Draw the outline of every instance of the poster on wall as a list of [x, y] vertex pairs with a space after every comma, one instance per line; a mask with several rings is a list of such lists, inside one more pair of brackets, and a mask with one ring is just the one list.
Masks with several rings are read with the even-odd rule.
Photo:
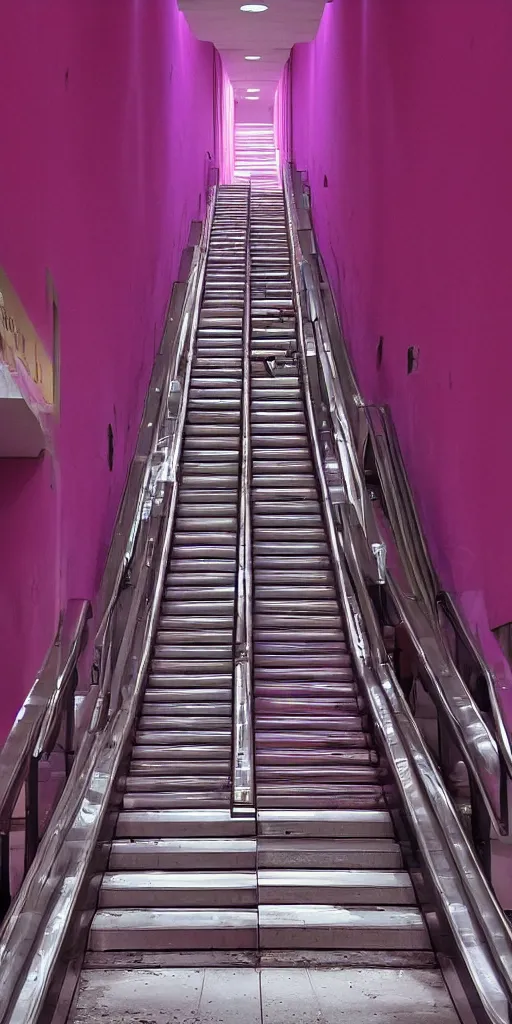
[[15, 290], [11, 284], [4, 270], [0, 266], [0, 362], [9, 372], [23, 399], [38, 421], [43, 433], [47, 448], [51, 443], [53, 416], [55, 410], [56, 398], [54, 359], [50, 356], [44, 344], [38, 335]]

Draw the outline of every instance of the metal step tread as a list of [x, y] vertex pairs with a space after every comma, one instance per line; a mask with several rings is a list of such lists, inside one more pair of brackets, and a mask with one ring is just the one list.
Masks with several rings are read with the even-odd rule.
[[89, 935], [89, 949], [95, 951], [144, 949], [148, 950], [234, 948], [257, 948], [258, 915], [256, 910], [247, 909], [239, 910], [225, 908], [202, 910], [183, 908], [178, 910], [125, 908], [99, 910], [94, 917]]
[[261, 904], [294, 903], [329, 903], [346, 905], [363, 905], [367, 906], [400, 905], [411, 906], [415, 904], [414, 892], [409, 874], [403, 871], [368, 869], [325, 869], [311, 868], [267, 869], [258, 867], [258, 889]]
[[109, 872], [104, 877], [99, 896], [99, 908], [112, 907], [148, 909], [152, 907], [172, 908], [177, 907], [198, 907], [202, 908], [236, 906], [254, 906], [257, 901], [257, 877], [255, 872], [227, 871], [169, 871], [147, 870], [148, 871]]
[[368, 908], [315, 904], [261, 905], [258, 913], [260, 944], [262, 948], [339, 948], [364, 950], [369, 949], [431, 949], [430, 943], [425, 924], [419, 910], [411, 907]]
[[278, 837], [288, 836], [296, 838], [386, 838], [395, 838], [391, 817], [388, 811], [382, 810], [350, 809], [301, 809], [285, 808], [283, 809], [265, 809], [258, 812], [258, 831], [260, 835]]
[[350, 869], [361, 870], [365, 869], [398, 870], [402, 867], [402, 856], [398, 843], [392, 839], [347, 839], [291, 838], [286, 836], [276, 838], [260, 837], [258, 841], [258, 869], [296, 869], [331, 870]]
[[201, 837], [208, 838], [241, 837], [255, 835], [255, 824], [253, 819], [232, 817], [229, 809], [188, 809], [183, 806], [176, 809], [121, 811], [117, 819], [116, 838], [156, 838], [160, 839], [175, 837], [184, 838]]
[[219, 838], [201, 837], [195, 838], [116, 840], [112, 844], [109, 861], [109, 871], [124, 871], [151, 870], [160, 871], [231, 870], [248, 871], [256, 869], [256, 838]]

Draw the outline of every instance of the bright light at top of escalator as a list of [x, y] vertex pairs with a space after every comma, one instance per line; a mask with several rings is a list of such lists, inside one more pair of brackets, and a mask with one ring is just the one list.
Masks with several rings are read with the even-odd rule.
[[244, 12], [255, 13], [265, 12], [268, 8], [268, 6], [264, 4], [243, 4], [240, 9], [240, 10]]
[[261, 60], [261, 56], [254, 56], [248, 55], [250, 56], [245, 56], [245, 59], [249, 61], [256, 61]]
[[251, 88], [247, 88], [247, 92], [250, 93], [258, 93], [261, 91], [259, 87], [249, 87]]

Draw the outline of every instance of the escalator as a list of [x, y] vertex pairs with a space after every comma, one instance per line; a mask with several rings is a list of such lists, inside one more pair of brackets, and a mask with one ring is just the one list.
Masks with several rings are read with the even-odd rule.
[[[424, 1024], [436, 1014], [443, 1024], [508, 1021], [508, 1002], [489, 967], [490, 955], [476, 951], [496, 1003], [479, 1004], [467, 979], [471, 957], [460, 945], [463, 981], [454, 980], [452, 945], [434, 922], [437, 904], [420, 855], [421, 837], [405, 827], [399, 789], [423, 815], [421, 828], [428, 837], [432, 822], [416, 797], [403, 750], [362, 680], [356, 664], [353, 621], [360, 622], [354, 596], [342, 593], [335, 539], [318, 462], [319, 444], [312, 421], [285, 197], [281, 191], [226, 185], [217, 189], [184, 404], [184, 420], [174, 521], [149, 665], [128, 759], [120, 757], [110, 805], [106, 869], [95, 875], [94, 910], [86, 919], [87, 948], [80, 953], [77, 937], [64, 952], [66, 983], [30, 996], [32, 1011], [24, 1016], [23, 990], [0, 1021], [122, 1021], [277, 1022], [405, 1021]], [[463, 905], [444, 844], [434, 836], [431, 875], [441, 895], [451, 886], [444, 923], [454, 907], [471, 947], [474, 909]], [[251, 681], [252, 697], [243, 701], [243, 678]], [[383, 753], [396, 748], [394, 772]]]
[[[187, 964], [204, 964], [204, 954], [247, 954], [254, 965], [342, 965], [403, 970], [433, 972], [436, 960], [395, 835], [384, 792], [386, 771], [373, 742], [368, 714], [358, 689], [345, 635], [311, 452], [297, 356], [296, 325], [285, 209], [282, 194], [232, 187], [218, 190], [185, 423], [177, 515], [154, 650], [115, 834], [90, 933], [83, 992], [76, 1011], [79, 1019], [94, 989], [94, 971], [179, 964], [169, 953], [187, 954]], [[239, 504], [240, 500], [244, 298], [249, 231], [251, 323], [250, 423], [253, 577], [253, 651], [256, 801], [255, 811], [238, 817], [231, 813], [231, 750]], [[457, 1018], [440, 984], [444, 1022]]]

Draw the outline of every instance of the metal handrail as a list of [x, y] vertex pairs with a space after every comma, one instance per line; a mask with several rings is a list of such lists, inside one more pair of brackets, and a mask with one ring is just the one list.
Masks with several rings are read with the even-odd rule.
[[[452, 600], [447, 597], [443, 600], [435, 572], [431, 565], [426, 546], [406, 482], [406, 476], [395, 436], [386, 409], [377, 410], [385, 427], [384, 446], [379, 445], [371, 421], [369, 428], [378, 473], [394, 539], [413, 595], [413, 600], [408, 600], [390, 572], [386, 575], [392, 599], [406, 627], [436, 703], [448, 715], [454, 734], [498, 836], [506, 836], [509, 832], [508, 800], [505, 780], [512, 777], [512, 754], [508, 735], [497, 696], [494, 677], [477, 648]], [[480, 712], [449, 652], [439, 619], [439, 605], [451, 608], [449, 618], [456, 635], [475, 659], [475, 663], [486, 682], [494, 728], [492, 732]], [[417, 626], [424, 622], [422, 637]], [[430, 631], [431, 636], [427, 644], [424, 635]], [[402, 505], [396, 495], [402, 495]], [[403, 520], [408, 523], [408, 534]]]
[[[311, 445], [333, 557], [334, 572], [348, 628], [349, 642], [362, 687], [372, 711], [395, 781], [410, 820], [425, 863], [458, 949], [488, 1017], [493, 1024], [509, 1024], [509, 1004], [512, 999], [512, 932], [482, 872], [461, 826], [456, 812], [392, 671], [357, 558], [346, 504], [340, 506], [341, 528], [337, 526], [319, 443], [315, 411], [307, 369], [307, 355], [301, 311], [297, 302], [299, 350]], [[298, 248], [293, 229], [293, 210], [290, 200], [289, 181], [284, 181], [294, 282], [298, 290]]]
[[[165, 456], [173, 437], [162, 427], [167, 419], [172, 430], [172, 411], [169, 407], [173, 382], [182, 359], [185, 342], [190, 330], [190, 322], [198, 289], [201, 261], [205, 257], [207, 246], [204, 238], [205, 230], [209, 234], [209, 220], [214, 204], [215, 187], [211, 191], [201, 242], [195, 248], [180, 315], [173, 356], [167, 362], [161, 379], [154, 389], [158, 398], [158, 406], [156, 416], [146, 424], [151, 433], [142, 478], [138, 483], [135, 498], [135, 507], [128, 526], [128, 535], [120, 558], [115, 566], [113, 582], [109, 584], [108, 561], [105, 575], [107, 582], [103, 596], [103, 608], [100, 622], [95, 638], [95, 662], [92, 670], [100, 691], [104, 696], [110, 679], [109, 664], [114, 615], [132, 566], [140, 533], [148, 508], [148, 502], [152, 501], [158, 487], [166, 477], [176, 472], [176, 465], [170, 466]], [[125, 491], [118, 518], [122, 520], [127, 491]], [[97, 711], [100, 716], [106, 710], [101, 705]]]
[[18, 714], [0, 753], [0, 833], [7, 830], [23, 784], [28, 774], [30, 759], [48, 751], [51, 737], [60, 725], [60, 717], [86, 636], [86, 626], [91, 614], [91, 606], [87, 600], [70, 600], [60, 617], [56, 635], [38, 675]]
[[72, 765], [75, 741], [75, 694], [78, 681], [78, 662], [87, 642], [87, 626], [92, 608], [87, 600], [70, 600], [60, 616], [56, 635], [40, 671], [18, 714], [0, 753], [0, 917], [6, 913], [11, 903], [11, 863], [13, 856], [10, 839], [16, 806], [21, 795], [25, 795], [23, 811], [24, 825], [24, 870], [27, 871], [35, 856], [41, 837], [40, 804], [40, 762], [43, 755], [52, 755], [63, 732], [64, 778], [68, 777]]
[[251, 385], [251, 341], [250, 230], [250, 189], [249, 185], [247, 229], [245, 257], [246, 265], [243, 328], [243, 368], [242, 421], [237, 570], [237, 601], [236, 608], [234, 682], [231, 802], [232, 812], [253, 813], [255, 804], [253, 704], [252, 664], [252, 540], [250, 502], [251, 458], [251, 428], [250, 407]]
[[[170, 551], [178, 486], [178, 467], [187, 399], [216, 189], [211, 190], [198, 257], [194, 293], [183, 312], [185, 327], [166, 380], [173, 381], [181, 372], [182, 400], [176, 416], [168, 417], [168, 391], [162, 390], [161, 411], [148, 458], [151, 467], [143, 500], [136, 505], [141, 512], [131, 560], [133, 584], [126, 625], [113, 666], [106, 657], [100, 662], [107, 678], [99, 680], [97, 706], [77, 755], [67, 784], [30, 869], [0, 933], [0, 1024], [35, 1024], [45, 1000], [107, 812], [113, 786], [132, 731], [151, 654]], [[104, 643], [111, 646], [110, 625], [104, 633]]]
[[480, 673], [485, 678], [487, 691], [489, 695], [491, 711], [496, 731], [499, 748], [506, 765], [508, 774], [512, 779], [512, 749], [509, 736], [503, 719], [496, 692], [495, 679], [494, 675], [487, 664], [474, 636], [465, 622], [452, 597], [449, 593], [440, 589], [437, 594], [437, 606], [442, 610], [449, 620], [459, 640], [470, 654]]
[[[486, 683], [498, 747], [505, 764], [507, 773], [512, 779], [512, 749], [509, 735], [504, 722], [497, 694], [494, 674], [487, 664], [474, 636], [465, 622], [451, 595], [441, 589], [429, 556], [427, 547], [414, 505], [390, 412], [385, 406], [374, 409], [378, 414], [384, 430], [384, 443], [390, 466], [396, 482], [394, 488], [385, 459], [378, 460], [377, 469], [386, 501], [390, 503], [391, 493], [401, 495], [403, 504], [409, 507], [404, 513], [407, 517], [408, 530], [415, 552], [417, 569], [411, 563], [409, 577], [411, 583], [420, 576], [421, 592], [429, 595], [429, 608], [431, 621], [439, 628], [439, 608], [445, 612], [458, 639], [465, 647]], [[399, 532], [405, 533], [404, 523], [398, 521], [399, 509], [395, 509], [392, 523], [395, 535]], [[421, 571], [422, 562], [426, 569]]]
[[[301, 252], [299, 265], [305, 289], [309, 289], [305, 302], [309, 315], [314, 317], [313, 327], [318, 359], [327, 393], [335, 443], [348, 498], [354, 508], [367, 543], [368, 559], [375, 562], [373, 551], [385, 559], [385, 546], [382, 542], [358, 457], [351, 422], [346, 410], [346, 400], [337, 369], [323, 311], [323, 300], [315, 266], [307, 261]], [[468, 709], [474, 717], [475, 730], [471, 730], [471, 743], [478, 745], [480, 736], [484, 746], [480, 752], [476, 746], [476, 763], [464, 742], [473, 777], [491, 817], [492, 824], [500, 835], [508, 833], [506, 790], [498, 776], [491, 784], [479, 774], [478, 762], [487, 763], [492, 746], [498, 747], [495, 771], [499, 777], [504, 770], [509, 775], [512, 767], [507, 734], [493, 682], [492, 672], [488, 669], [485, 677], [490, 687], [490, 702], [495, 714], [496, 737], [489, 730], [449, 655], [435, 613], [428, 615], [432, 635], [428, 644], [418, 634], [412, 637], [416, 650], [421, 648], [423, 663], [428, 666], [433, 695], [438, 705], [443, 706], [445, 699], [435, 668], [441, 663], [451, 666], [450, 671], [457, 684], [457, 690], [467, 699]], [[387, 481], [386, 496], [392, 511], [395, 506], [400, 510], [391, 523], [399, 554], [403, 557], [406, 569], [420, 585], [414, 588], [415, 597], [424, 601], [427, 615], [431, 607], [429, 579], [423, 579], [420, 568], [415, 568], [415, 553], [419, 543], [424, 563], [431, 566], [424, 542], [415, 542], [410, 526], [410, 515], [415, 515], [410, 490], [400, 483], [406, 474], [403, 468], [397, 487], [393, 485], [382, 451], [375, 441], [373, 449], [380, 479]], [[351, 377], [351, 397], [362, 413], [367, 409]], [[389, 570], [383, 574], [381, 567], [376, 565], [374, 578], [380, 582], [391, 581], [392, 575]], [[396, 473], [400, 473], [400, 461], [388, 445], [389, 457]], [[285, 173], [287, 189], [294, 202], [290, 168]], [[405, 493], [409, 496], [410, 514], [401, 510]], [[460, 711], [456, 701], [451, 721], [455, 721]], [[465, 726], [461, 723], [456, 732], [458, 740], [463, 734]], [[407, 539], [406, 547], [399, 543], [400, 536]], [[342, 359], [348, 363], [348, 354], [344, 350]], [[372, 437], [372, 425], [369, 420], [368, 431]], [[409, 628], [415, 628], [409, 617]]]

